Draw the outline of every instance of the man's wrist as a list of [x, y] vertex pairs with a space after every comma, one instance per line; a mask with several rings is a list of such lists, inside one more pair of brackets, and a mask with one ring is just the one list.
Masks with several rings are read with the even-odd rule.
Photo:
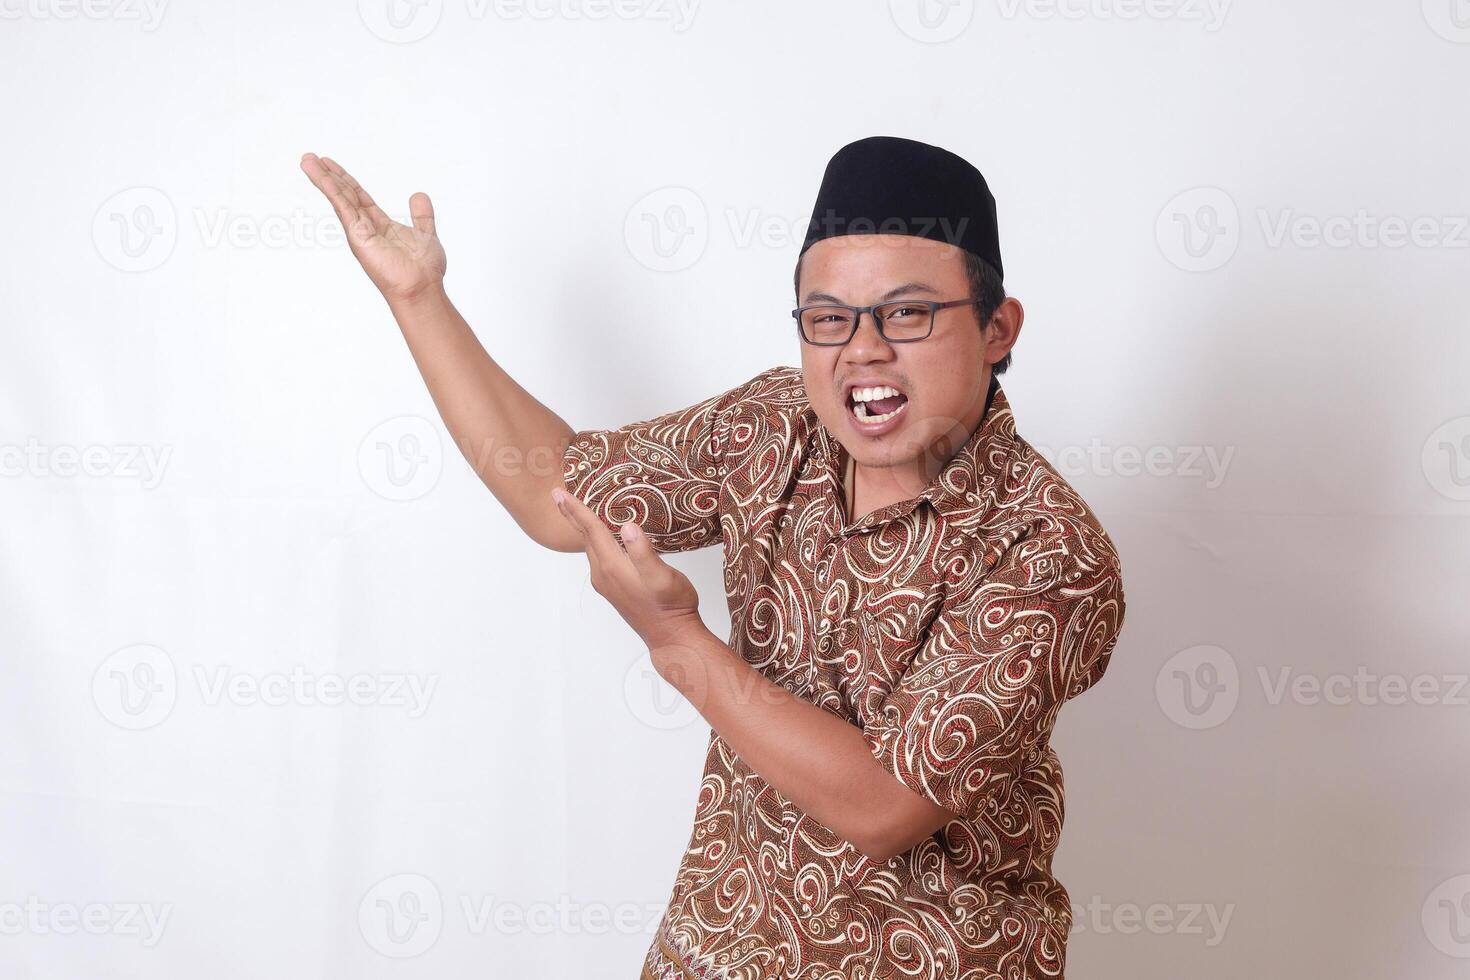
[[697, 666], [710, 656], [715, 645], [724, 646], [698, 616], [689, 621], [677, 626], [655, 644], [650, 646], [650, 658], [653, 665], [662, 678], [682, 690], [683, 683], [687, 681], [690, 669]]
[[441, 313], [449, 307], [449, 300], [441, 279], [409, 293], [389, 295], [385, 293], [385, 298], [392, 312], [401, 324], [406, 318], [413, 319]]

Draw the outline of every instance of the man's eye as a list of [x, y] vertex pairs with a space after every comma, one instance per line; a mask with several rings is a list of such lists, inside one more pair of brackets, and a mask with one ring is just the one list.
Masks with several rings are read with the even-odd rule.
[[915, 307], [901, 307], [891, 311], [888, 316], [889, 319], [900, 318], [911, 316], [917, 316], [921, 311]]

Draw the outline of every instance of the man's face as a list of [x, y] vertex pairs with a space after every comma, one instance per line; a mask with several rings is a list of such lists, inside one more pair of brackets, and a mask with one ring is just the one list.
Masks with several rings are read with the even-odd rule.
[[[870, 312], [861, 315], [855, 336], [844, 346], [816, 346], [799, 340], [804, 381], [810, 401], [820, 420], [862, 467], [889, 469], [911, 494], [917, 494], [966, 441], [981, 417], [990, 374], [975, 306], [963, 305], [936, 311], [931, 336], [916, 342], [889, 343], [880, 336]], [[859, 306], [904, 299], [942, 302], [970, 297], [961, 248], [911, 235], [843, 235], [818, 241], [804, 254], [800, 272], [798, 306], [832, 303]], [[895, 388], [901, 397], [876, 402], [868, 417], [896, 411], [887, 421], [864, 421], [855, 414], [854, 390], [880, 386]]]

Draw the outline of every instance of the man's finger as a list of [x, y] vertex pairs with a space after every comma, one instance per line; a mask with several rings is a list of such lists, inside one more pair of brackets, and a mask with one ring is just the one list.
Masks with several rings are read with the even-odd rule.
[[636, 523], [628, 522], [621, 527], [621, 536], [626, 552], [635, 567], [646, 578], [660, 573], [666, 566], [647, 536]]
[[354, 177], [330, 157], [322, 157], [321, 161], [339, 184], [343, 185], [348, 196], [352, 198], [379, 231], [384, 230], [392, 221]]
[[307, 154], [302, 158], [301, 166], [316, 187], [326, 196], [344, 225], [351, 219], [356, 208], [346, 195], [341, 185], [315, 154]]
[[577, 517], [564, 503], [566, 496], [563, 491], [554, 488], [550, 493], [558, 511], [585, 539], [587, 535], [587, 529]]
[[345, 187], [314, 153], [303, 155], [301, 166], [318, 189], [327, 197], [350, 240], [361, 243], [368, 241], [378, 232], [368, 214], [356, 204], [355, 195], [350, 195]]
[[436, 233], [435, 215], [432, 203], [428, 195], [423, 192], [417, 192], [410, 197], [409, 205], [413, 226], [419, 232], [432, 235]]
[[608, 567], [614, 567], [618, 561], [627, 561], [623, 548], [604, 524], [591, 510], [576, 497], [558, 488], [554, 488], [552, 493], [562, 511], [583, 533], [589, 556], [606, 563]]

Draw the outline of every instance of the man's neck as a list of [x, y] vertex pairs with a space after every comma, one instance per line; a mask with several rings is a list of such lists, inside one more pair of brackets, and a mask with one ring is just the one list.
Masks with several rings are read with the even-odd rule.
[[916, 496], [943, 467], [944, 462], [925, 468], [933, 471], [925, 473], [922, 480], [915, 481], [915, 472], [912, 465], [899, 468], [877, 468], [859, 467], [849, 453], [844, 478], [844, 486], [849, 523], [856, 523], [873, 511]]
[[[923, 458], [926, 463], [922, 477], [915, 485], [916, 467], [914, 463], [898, 468], [877, 468], [859, 467], [850, 451], [846, 456], [846, 469], [843, 477], [844, 495], [849, 524], [856, 523], [872, 512], [918, 495], [948, 463], [949, 459], [935, 461], [931, 453], [925, 453]], [[992, 375], [987, 387], [986, 397], [979, 418], [970, 434], [983, 425], [988, 414], [997, 385]], [[960, 443], [961, 448], [968, 440], [968, 435]]]

